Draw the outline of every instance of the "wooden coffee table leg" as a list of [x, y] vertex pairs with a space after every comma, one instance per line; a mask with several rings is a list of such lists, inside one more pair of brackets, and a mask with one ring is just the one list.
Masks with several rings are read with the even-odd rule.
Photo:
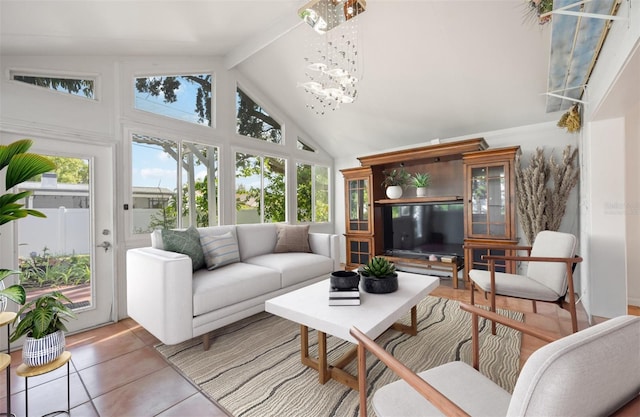
[[301, 325], [301, 362], [307, 366], [309, 366], [308, 361], [309, 361], [308, 336], [308, 327], [304, 325]]
[[399, 331], [413, 336], [417, 335], [417, 308], [415, 305], [411, 310], [411, 324], [408, 326], [404, 324], [400, 323], [395, 323], [390, 327]]
[[327, 359], [326, 333], [318, 331], [318, 364], [319, 380], [321, 384], [325, 384], [330, 378], [330, 373], [328, 368]]

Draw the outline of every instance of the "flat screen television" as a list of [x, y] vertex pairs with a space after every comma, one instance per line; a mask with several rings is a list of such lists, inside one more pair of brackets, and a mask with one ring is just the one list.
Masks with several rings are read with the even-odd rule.
[[441, 255], [455, 255], [463, 259], [464, 221], [463, 202], [456, 202], [387, 205], [383, 207], [384, 231], [384, 249], [386, 255], [412, 258], [428, 258], [430, 254]]

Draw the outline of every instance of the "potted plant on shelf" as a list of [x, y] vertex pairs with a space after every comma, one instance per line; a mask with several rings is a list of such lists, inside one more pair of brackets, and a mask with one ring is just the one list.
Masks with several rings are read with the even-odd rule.
[[[31, 195], [31, 191], [13, 193], [6, 191], [28, 180], [37, 175], [54, 170], [56, 166], [52, 161], [43, 156], [27, 152], [32, 145], [32, 141], [28, 139], [22, 139], [7, 145], [0, 145], [0, 171], [6, 168], [4, 193], [0, 197], [0, 225], [8, 223], [28, 216], [45, 217], [44, 213], [34, 210], [25, 208], [19, 201], [24, 199]], [[13, 275], [19, 275], [21, 271], [2, 268], [0, 272], [0, 312], [5, 311], [7, 299], [11, 300], [20, 305], [24, 304], [26, 299], [25, 289], [18, 283], [5, 288], [4, 279]]]
[[14, 324], [14, 330], [10, 337], [10, 342], [14, 342], [22, 336], [26, 336], [22, 352], [23, 362], [28, 366], [39, 366], [52, 362], [65, 351], [65, 333], [67, 329], [64, 322], [71, 318], [76, 318], [75, 313], [63, 302], [72, 302], [65, 295], [58, 291], [43, 295], [25, 304], [18, 312]]
[[416, 197], [422, 197], [426, 196], [426, 191], [431, 182], [431, 178], [429, 173], [426, 172], [422, 173], [418, 173], [414, 174], [411, 178], [411, 185], [416, 188]]
[[359, 271], [363, 278], [363, 288], [365, 292], [380, 294], [395, 292], [398, 288], [398, 281], [397, 274], [395, 270], [395, 265], [383, 257], [373, 257], [368, 263], [360, 268]]
[[388, 198], [393, 199], [397, 199], [401, 197], [404, 189], [408, 184], [411, 177], [409, 173], [402, 166], [397, 169], [388, 170], [384, 170], [383, 173], [385, 177], [382, 183], [383, 187], [386, 187], [386, 193]]

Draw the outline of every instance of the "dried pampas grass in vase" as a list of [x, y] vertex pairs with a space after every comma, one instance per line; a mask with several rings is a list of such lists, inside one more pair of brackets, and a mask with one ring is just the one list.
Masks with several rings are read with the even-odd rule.
[[571, 149], [571, 145], [567, 145], [563, 152], [561, 161], [557, 164], [553, 155], [547, 160], [544, 156], [544, 149], [537, 148], [527, 167], [522, 167], [522, 154], [517, 154], [516, 159], [516, 166], [517, 206], [520, 223], [529, 244], [533, 243], [536, 235], [543, 230], [558, 231], [565, 213], [567, 202], [572, 189], [576, 186], [579, 180], [579, 169], [577, 163], [578, 149]]

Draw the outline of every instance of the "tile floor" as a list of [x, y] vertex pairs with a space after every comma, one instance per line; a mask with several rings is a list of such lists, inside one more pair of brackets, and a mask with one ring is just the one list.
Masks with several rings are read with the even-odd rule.
[[[130, 318], [120, 322], [77, 334], [67, 336], [67, 349], [72, 353], [70, 385], [71, 389], [71, 415], [75, 417], [112, 416], [163, 416], [205, 416], [216, 417], [229, 415], [222, 409], [212, 402], [172, 367], [163, 358], [153, 347], [158, 341]], [[51, 373], [29, 379], [29, 415], [39, 416], [55, 410], [66, 409], [66, 366]], [[538, 302], [538, 315], [531, 314], [531, 303], [518, 300], [500, 298], [498, 306], [525, 312], [525, 321], [560, 335], [569, 334], [571, 328], [569, 313], [552, 305]], [[25, 379], [15, 375], [15, 369], [19, 364], [21, 351], [12, 351], [11, 392], [11, 411], [18, 417], [25, 416]], [[468, 302], [469, 296], [468, 290], [454, 290], [449, 281], [442, 280], [442, 285], [435, 290], [434, 295]], [[536, 340], [525, 337], [522, 344], [521, 362], [543, 344]], [[0, 412], [6, 412], [6, 378], [0, 376]], [[584, 311], [579, 307], [579, 325], [581, 329], [588, 326]], [[475, 297], [480, 303], [483, 297]]]

